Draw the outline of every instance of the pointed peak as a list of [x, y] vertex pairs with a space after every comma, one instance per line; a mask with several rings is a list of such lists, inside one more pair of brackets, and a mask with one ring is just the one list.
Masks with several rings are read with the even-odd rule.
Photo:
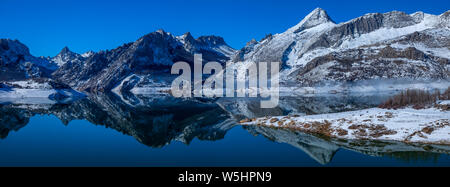
[[325, 12], [325, 13], [327, 12], [323, 9], [319, 7], [315, 8], [310, 14], [315, 13], [318, 12], [316, 13]]
[[181, 37], [181, 39], [185, 40], [189, 40], [190, 41], [195, 40], [191, 33], [189, 32], [184, 33]]
[[60, 52], [59, 54], [61, 55], [62, 54], [72, 53], [72, 51], [70, 51], [70, 50], [66, 45]]
[[290, 29], [295, 32], [299, 32], [303, 30], [311, 28], [324, 23], [328, 23], [329, 22], [334, 23], [334, 22], [328, 15], [326, 11], [321, 8], [316, 8], [311, 12], [298, 24], [292, 28]]
[[302, 21], [303, 22], [313, 22], [317, 24], [319, 24], [327, 22], [333, 22], [332, 20], [324, 9], [318, 7], [308, 14]]
[[155, 31], [156, 33], [165, 34], [167, 33], [162, 29], [157, 29], [159, 30]]
[[192, 34], [189, 32], [187, 32], [183, 34], [183, 36], [188, 37], [192, 37]]

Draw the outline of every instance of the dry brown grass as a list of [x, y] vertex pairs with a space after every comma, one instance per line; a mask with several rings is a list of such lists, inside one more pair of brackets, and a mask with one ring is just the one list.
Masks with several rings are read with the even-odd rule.
[[271, 120], [268, 122], [273, 123], [274, 123], [278, 121], [280, 121], [276, 118], [271, 118], [273, 119], [269, 119]]

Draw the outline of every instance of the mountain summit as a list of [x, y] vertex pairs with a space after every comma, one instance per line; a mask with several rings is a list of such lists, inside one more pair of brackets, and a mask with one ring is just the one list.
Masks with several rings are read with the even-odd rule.
[[298, 24], [291, 29], [295, 32], [300, 32], [306, 29], [307, 29], [326, 23], [330, 23], [328, 22], [334, 23], [334, 22], [329, 16], [326, 11], [321, 8], [316, 8], [310, 13]]
[[51, 61], [52, 61], [58, 65], [58, 66], [62, 66], [68, 62], [78, 61], [79, 62], [84, 60], [82, 56], [81, 55], [71, 51], [67, 46], [63, 48], [58, 55], [52, 58]]

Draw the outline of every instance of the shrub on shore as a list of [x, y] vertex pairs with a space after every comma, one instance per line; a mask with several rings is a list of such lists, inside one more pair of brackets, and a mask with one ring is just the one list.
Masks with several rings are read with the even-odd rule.
[[437, 100], [450, 100], [450, 87], [442, 93], [437, 90], [433, 92], [426, 91], [417, 89], [409, 89], [391, 97], [383, 103], [379, 105], [379, 108], [390, 109], [396, 109], [408, 106], [411, 106], [416, 109], [421, 109], [435, 105]]

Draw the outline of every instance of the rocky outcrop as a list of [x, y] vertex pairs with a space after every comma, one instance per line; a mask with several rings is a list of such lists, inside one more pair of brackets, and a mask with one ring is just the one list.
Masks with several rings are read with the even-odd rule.
[[35, 57], [31, 55], [28, 48], [23, 44], [17, 40], [5, 39], [0, 39], [0, 81], [7, 81], [22, 80], [30, 78], [43, 77], [50, 77], [50, 75], [58, 66], [47, 59], [42, 57]]
[[339, 52], [334, 52], [314, 59], [298, 72], [298, 81], [304, 85], [312, 85], [326, 80], [331, 81], [354, 81], [376, 79], [394, 79], [401, 78], [424, 79], [447, 79], [449, 76], [449, 71], [444, 67], [450, 63], [449, 59], [428, 55], [412, 46], [402, 50], [396, 49], [388, 46], [383, 48], [374, 50], [366, 49], [355, 49]]

